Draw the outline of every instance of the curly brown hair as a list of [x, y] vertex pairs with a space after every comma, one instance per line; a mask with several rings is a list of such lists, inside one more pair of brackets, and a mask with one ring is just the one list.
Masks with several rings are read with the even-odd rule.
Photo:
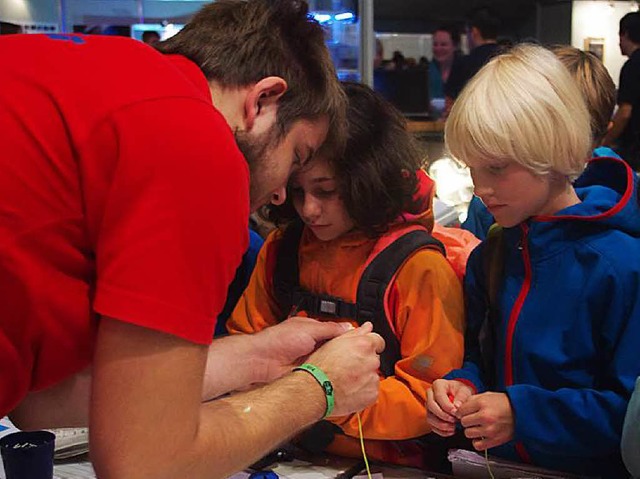
[[[342, 84], [348, 100], [347, 115], [347, 142], [343, 154], [334, 156], [321, 151], [317, 155], [330, 162], [338, 182], [338, 189], [347, 211], [356, 227], [372, 237], [376, 237], [387, 231], [390, 224], [399, 218], [404, 212], [413, 211], [416, 207], [413, 198], [417, 190], [417, 178], [415, 174], [422, 164], [422, 154], [413, 137], [406, 129], [406, 121], [400, 112], [380, 95], [367, 86], [359, 83], [346, 82]], [[289, 194], [285, 203], [279, 206], [269, 205], [264, 213], [269, 220], [281, 226], [297, 216]]]

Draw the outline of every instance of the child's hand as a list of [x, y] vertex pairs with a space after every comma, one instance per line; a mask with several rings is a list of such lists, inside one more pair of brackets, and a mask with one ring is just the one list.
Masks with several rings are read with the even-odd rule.
[[430, 425], [433, 432], [445, 437], [452, 436], [455, 432], [455, 428], [457, 420], [456, 414], [459, 408], [467, 399], [473, 395], [473, 391], [471, 387], [457, 380], [447, 380], [439, 379], [433, 382], [432, 386], [427, 392], [427, 421]]
[[461, 405], [456, 414], [465, 430], [465, 436], [471, 439], [475, 449], [480, 451], [501, 445], [513, 439], [514, 431], [514, 416], [508, 396], [504, 393], [487, 392], [473, 396]]

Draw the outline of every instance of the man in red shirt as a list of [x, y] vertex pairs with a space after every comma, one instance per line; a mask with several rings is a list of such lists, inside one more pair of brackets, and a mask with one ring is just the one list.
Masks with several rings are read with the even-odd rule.
[[[8, 413], [23, 428], [84, 424], [90, 416], [92, 456], [99, 477], [227, 477], [330, 411], [330, 390], [307, 371], [290, 371], [302, 358], [324, 371], [333, 385], [336, 416], [357, 411], [376, 399], [378, 357], [384, 343], [367, 325], [346, 333], [344, 327], [296, 318], [257, 335], [221, 339], [210, 346], [216, 318], [246, 246], [248, 213], [266, 203], [284, 201], [286, 181], [291, 172], [309, 160], [327, 138], [338, 141], [345, 103], [326, 49], [322, 29], [308, 17], [306, 3], [294, 0], [221, 0], [204, 8], [179, 34], [154, 49], [130, 39], [65, 35], [14, 36], [0, 39], [3, 72], [0, 76], [0, 192], [0, 417]], [[201, 404], [201, 399], [211, 399], [256, 383], [269, 383], [263, 387]]]

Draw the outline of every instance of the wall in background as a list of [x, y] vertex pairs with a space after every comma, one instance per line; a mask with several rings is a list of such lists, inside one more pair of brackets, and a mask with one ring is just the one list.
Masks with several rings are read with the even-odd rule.
[[581, 49], [586, 49], [585, 42], [591, 43], [593, 49], [597, 51], [601, 50], [603, 61], [617, 85], [618, 83], [620, 70], [627, 58], [620, 53], [618, 31], [620, 18], [627, 13], [638, 9], [638, 3], [634, 1], [615, 1], [577, 0], [573, 2], [571, 45]]
[[[530, 12], [531, 6], [530, 0], [518, 0], [520, 10], [527, 12], [527, 18], [520, 17], [515, 33], [519, 39], [536, 37], [543, 43], [569, 43], [584, 50], [586, 40], [591, 39], [589, 43], [593, 49], [602, 51], [603, 60], [617, 84], [620, 69], [626, 60], [620, 53], [618, 45], [618, 22], [623, 15], [638, 8], [638, 1], [575, 0], [571, 1], [540, 2], [534, 12]], [[65, 30], [71, 31], [74, 24], [108, 23], [112, 24], [135, 23], [143, 19], [149, 22], [166, 21], [184, 23], [206, 0], [169, 1], [161, 0], [0, 0], [0, 20], [23, 25], [36, 23], [61, 26], [63, 21]], [[416, 32], [427, 33], [433, 26], [434, 21], [461, 19], [450, 13], [448, 0], [392, 0], [376, 0], [376, 32]], [[508, 7], [511, 2], [502, 5], [515, 20], [516, 6]], [[410, 6], [415, 9], [412, 15], [403, 20], [404, 10]], [[390, 54], [396, 47], [390, 35], [387, 39]], [[420, 44], [420, 51], [429, 50], [428, 45]], [[461, 5], [458, 13], [465, 10]], [[470, 6], [475, 2], [463, 3]], [[399, 38], [398, 43], [406, 41]]]
[[0, 0], [0, 20], [12, 23], [23, 24], [37, 22], [59, 24], [58, 2], [55, 0]]
[[547, 4], [538, 4], [536, 18], [535, 36], [543, 45], [566, 44], [571, 44], [572, 12], [572, 2], [568, 0], [566, 1], [558, 2]]
[[55, 0], [0, 0], [0, 20], [12, 23], [24, 24], [38, 22], [55, 24], [67, 31], [72, 31], [74, 24], [126, 24], [137, 23], [142, 19], [149, 22], [167, 21], [184, 23], [204, 4], [209, 2], [205, 0]]
[[155, 0], [63, 0], [66, 17], [66, 23], [70, 30], [73, 25], [86, 24], [96, 24], [105, 23], [123, 25], [137, 23], [159, 23], [165, 21], [172, 23], [184, 23], [208, 1], [204, 0], [185, 0], [179, 1]]

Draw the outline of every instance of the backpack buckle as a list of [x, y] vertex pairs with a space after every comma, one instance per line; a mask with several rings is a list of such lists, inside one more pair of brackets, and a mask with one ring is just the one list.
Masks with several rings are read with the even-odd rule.
[[297, 290], [293, 295], [294, 304], [299, 306], [298, 310], [306, 311], [312, 315], [322, 315], [337, 318], [356, 319], [357, 308], [355, 304], [349, 303], [344, 301], [340, 298], [327, 295], [317, 295], [301, 290]]
[[338, 311], [338, 306], [337, 302], [331, 300], [325, 299], [320, 299], [319, 304], [319, 311], [323, 314], [336, 316]]
[[356, 312], [357, 308], [355, 304], [346, 302], [340, 298], [327, 295], [319, 295], [315, 297], [315, 313], [335, 318], [356, 319]]

